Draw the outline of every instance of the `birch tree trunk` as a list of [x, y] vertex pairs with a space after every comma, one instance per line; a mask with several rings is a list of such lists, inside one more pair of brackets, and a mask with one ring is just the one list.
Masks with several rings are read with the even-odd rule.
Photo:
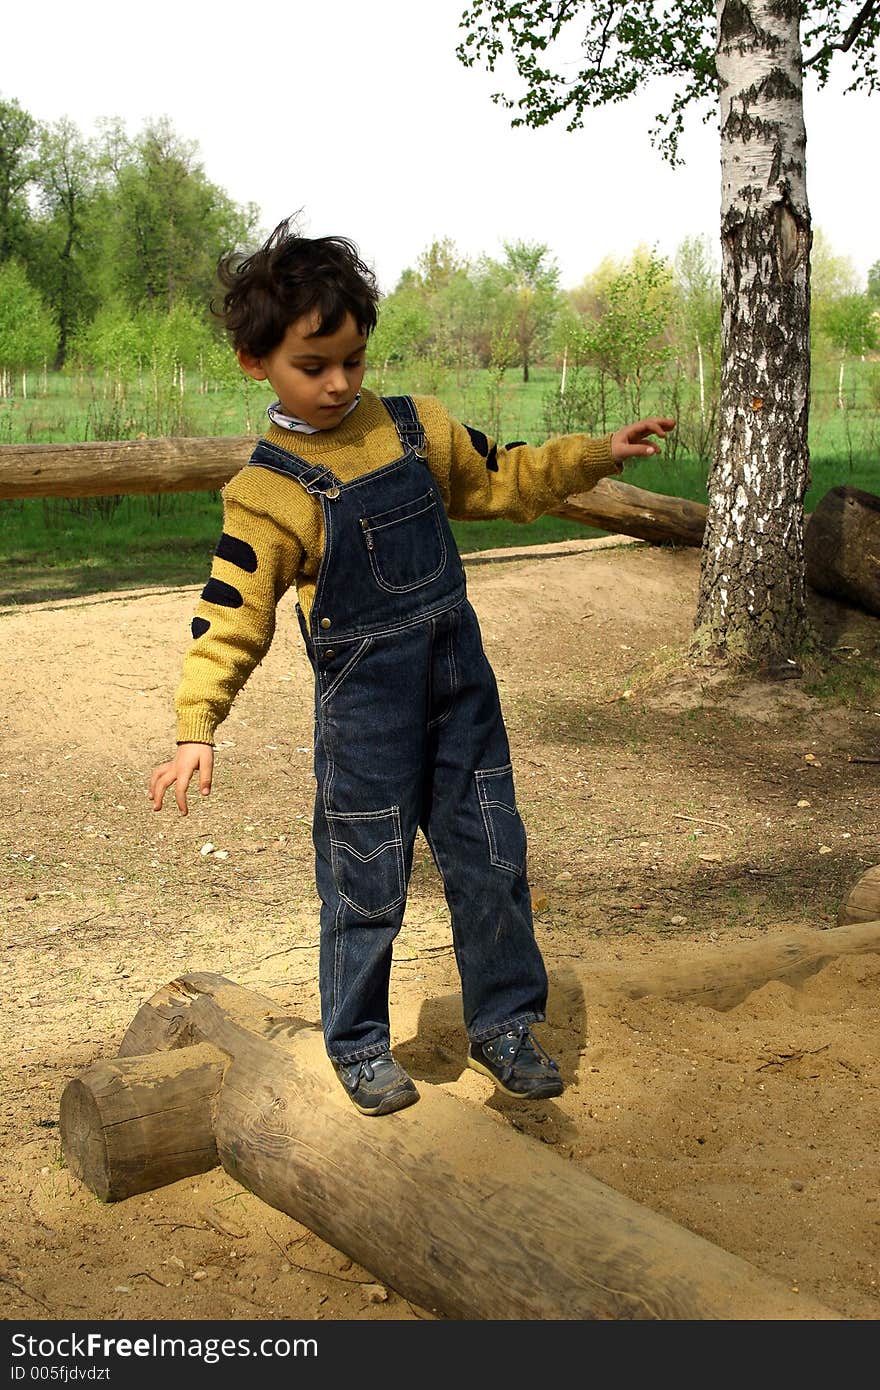
[[807, 638], [803, 544], [803, 499], [809, 480], [807, 431], [809, 404], [809, 258], [811, 234], [805, 175], [805, 144], [798, 0], [718, 0], [717, 67], [720, 91], [722, 196], [722, 365], [719, 440], [709, 484], [708, 510], [692, 653], [696, 658], [772, 670], [796, 659]]

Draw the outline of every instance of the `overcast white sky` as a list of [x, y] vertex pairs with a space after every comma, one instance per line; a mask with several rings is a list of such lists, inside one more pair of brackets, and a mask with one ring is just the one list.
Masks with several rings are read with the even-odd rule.
[[[563, 286], [574, 286], [608, 254], [625, 255], [641, 242], [671, 256], [685, 235], [706, 234], [718, 248], [719, 178], [717, 129], [693, 116], [683, 147], [688, 165], [671, 171], [650, 144], [647, 134], [663, 96], [655, 89], [619, 106], [589, 113], [585, 130], [568, 135], [562, 124], [537, 131], [511, 130], [508, 114], [489, 100], [500, 80], [460, 64], [455, 55], [464, 0], [291, 0], [270, 6], [225, 0], [151, 0], [150, 5], [121, 5], [118, 0], [41, 0], [6, 7], [0, 31], [0, 97], [15, 98], [42, 122], [68, 116], [89, 136], [98, 117], [120, 116], [134, 135], [150, 117], [168, 116], [181, 137], [197, 142], [205, 174], [238, 201], [258, 204], [265, 229], [302, 208], [306, 233], [350, 235], [375, 268], [385, 291], [434, 239], [449, 236], [466, 255], [501, 255], [503, 239], [547, 242], [559, 265]], [[862, 283], [880, 253], [878, 181], [861, 160], [875, 157], [880, 133], [880, 99], [822, 93], [808, 98], [808, 188], [814, 220], [837, 254], [849, 257]]]

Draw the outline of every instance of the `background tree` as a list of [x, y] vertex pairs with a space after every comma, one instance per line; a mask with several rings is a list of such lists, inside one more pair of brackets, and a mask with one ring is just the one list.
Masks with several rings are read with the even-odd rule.
[[845, 409], [844, 382], [845, 363], [848, 357], [862, 356], [878, 346], [878, 313], [868, 294], [846, 294], [837, 297], [826, 305], [822, 320], [822, 329], [839, 355], [837, 404], [839, 409]]
[[450, 238], [436, 239], [419, 256], [416, 265], [403, 271], [393, 291], [383, 298], [377, 328], [371, 340], [371, 359], [381, 368], [393, 364], [417, 362], [433, 374], [437, 389], [444, 373], [452, 367], [461, 379], [474, 360], [474, 336], [477, 314], [470, 266]]
[[679, 368], [687, 380], [696, 379], [698, 384], [699, 422], [682, 417], [681, 406], [676, 406], [678, 425], [676, 432], [677, 442], [703, 462], [712, 456], [717, 427], [718, 403], [718, 381], [720, 365], [721, 304], [719, 271], [707, 239], [703, 237], [686, 237], [676, 251], [674, 266], [675, 299], [673, 339]]
[[533, 359], [546, 346], [560, 301], [559, 270], [551, 259], [551, 250], [543, 242], [502, 242], [506, 259], [483, 256], [477, 268], [477, 295], [481, 303], [482, 337], [481, 359], [487, 362], [490, 355], [498, 362], [502, 353], [507, 367], [518, 361], [523, 371], [523, 381], [527, 381]]
[[421, 293], [423, 307], [430, 326], [425, 350], [442, 366], [454, 369], [460, 383], [472, 366], [476, 355], [475, 341], [479, 311], [476, 304], [471, 264], [449, 237], [434, 241], [420, 256], [417, 263], [417, 278]]
[[462, 256], [453, 240], [447, 236], [433, 241], [418, 257], [415, 278], [418, 284], [429, 297], [444, 293], [460, 277], [467, 274], [469, 268], [467, 260]]
[[107, 234], [116, 289], [133, 309], [146, 305], [169, 309], [182, 294], [194, 302], [207, 304], [213, 291], [216, 262], [222, 251], [247, 242], [257, 222], [255, 207], [238, 208], [223, 190], [210, 182], [196, 159], [196, 146], [181, 139], [165, 118], [148, 124], [133, 142], [127, 143], [116, 122], [106, 129], [103, 148], [105, 163], [112, 176], [108, 205]]
[[15, 100], [7, 101], [0, 99], [0, 265], [14, 255], [22, 256], [29, 219], [26, 190], [33, 176], [36, 150], [37, 122]]
[[596, 435], [607, 433], [609, 380], [601, 365], [596, 365], [593, 339], [595, 314], [591, 300], [587, 310], [584, 306], [584, 286], [563, 292], [550, 339], [550, 349], [560, 365], [559, 381], [545, 390], [543, 397], [543, 421], [547, 434], [562, 434], [580, 432]]
[[607, 256], [578, 286], [564, 294], [555, 316], [552, 343], [564, 363], [558, 391], [544, 394], [544, 421], [549, 432], [558, 433], [581, 430], [595, 434], [614, 428], [622, 417], [639, 418], [643, 413], [645, 393], [659, 378], [672, 353], [668, 332], [675, 303], [671, 267], [657, 252], [640, 246], [627, 261]]
[[370, 361], [381, 370], [388, 366], [407, 362], [425, 353], [431, 338], [432, 322], [425, 296], [420, 286], [409, 281], [399, 285], [393, 292], [382, 300], [378, 322], [370, 341]]
[[848, 257], [838, 254], [820, 227], [814, 227], [810, 258], [811, 303], [814, 314], [821, 315], [826, 304], [843, 295], [858, 293], [860, 289], [859, 278], [852, 260]]
[[91, 256], [82, 256], [88, 241], [91, 253], [96, 243], [86, 235], [98, 181], [96, 152], [69, 119], [63, 118], [54, 125], [41, 128], [38, 141], [39, 153], [34, 175], [42, 217], [32, 228], [29, 252], [33, 278], [47, 301], [53, 305], [58, 325], [58, 342], [54, 364], [57, 370], [64, 366], [70, 337], [79, 322], [93, 313], [97, 303], [96, 288], [91, 275]]
[[[859, 276], [850, 258], [837, 254], [820, 228], [815, 228], [811, 253], [812, 354], [815, 364], [832, 352], [838, 361], [837, 407], [844, 409], [844, 375], [847, 356], [868, 350], [870, 343], [870, 301], [861, 294]], [[866, 306], [863, 313], [858, 312], [860, 298]]]
[[0, 266], [0, 395], [10, 394], [12, 371], [42, 366], [54, 356], [58, 334], [57, 325], [38, 292], [30, 282], [22, 264], [10, 258]]
[[[692, 652], [698, 658], [789, 671], [808, 639], [803, 558], [803, 499], [808, 481], [810, 211], [806, 194], [802, 83], [803, 66], [812, 67], [820, 87], [827, 81], [835, 52], [848, 53], [855, 73], [849, 88], [876, 89], [880, 0], [866, 0], [859, 6], [840, 0], [694, 0], [624, 6], [617, 0], [517, 0], [476, 0], [461, 18], [466, 35], [458, 50], [463, 63], [485, 62], [491, 68], [509, 51], [526, 89], [517, 100], [499, 93], [496, 98], [515, 110], [514, 124], [540, 125], [565, 114], [569, 130], [582, 126], [585, 110], [642, 90], [648, 77], [672, 78], [672, 102], [666, 102], [652, 134], [674, 163], [686, 108], [717, 101], [721, 139], [722, 371], [719, 438], [708, 489], [708, 513]], [[801, 18], [809, 56], [802, 58]], [[551, 67], [547, 51], [553, 46], [558, 61]]]
[[637, 419], [644, 413], [644, 392], [669, 357], [670, 349], [664, 336], [673, 307], [671, 271], [664, 259], [653, 252], [640, 248], [616, 270], [608, 282], [604, 292], [604, 309], [587, 340], [590, 354], [615, 381], [619, 392], [619, 408], [628, 418]]
[[209, 312], [218, 255], [234, 246], [249, 243], [258, 221], [255, 206], [240, 207], [206, 177], [196, 157], [196, 146], [180, 139], [166, 119], [150, 123], [132, 140], [119, 119], [103, 121], [99, 140], [87, 141], [69, 118], [42, 125], [14, 101], [0, 101], [0, 265], [14, 257], [52, 311], [57, 327], [53, 366], [63, 367], [73, 334], [81, 338], [100, 307], [107, 306], [111, 319], [149, 307], [169, 314], [178, 303], [199, 306], [198, 313], [220, 333]]
[[503, 242], [505, 257], [503, 261], [486, 260], [483, 265], [483, 275], [493, 290], [504, 336], [516, 344], [524, 382], [528, 382], [532, 360], [546, 342], [559, 304], [559, 270], [550, 258], [550, 249], [546, 244], [519, 241]]

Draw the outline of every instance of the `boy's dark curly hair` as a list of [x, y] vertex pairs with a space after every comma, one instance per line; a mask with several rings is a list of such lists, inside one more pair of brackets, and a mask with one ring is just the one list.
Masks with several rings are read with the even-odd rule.
[[214, 310], [223, 321], [235, 349], [263, 358], [282, 341], [290, 324], [316, 312], [319, 325], [312, 336], [320, 337], [336, 332], [349, 312], [362, 332], [369, 334], [376, 326], [379, 293], [374, 274], [361, 259], [355, 244], [343, 237], [306, 238], [297, 233], [291, 217], [278, 224], [264, 244], [250, 255], [237, 250], [220, 258], [217, 275], [225, 289], [222, 310]]

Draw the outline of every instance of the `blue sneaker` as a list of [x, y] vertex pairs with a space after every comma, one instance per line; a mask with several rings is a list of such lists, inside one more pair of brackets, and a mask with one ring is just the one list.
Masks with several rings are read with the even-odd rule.
[[535, 1039], [525, 1024], [470, 1046], [467, 1061], [469, 1067], [488, 1077], [506, 1094], [518, 1099], [531, 1100], [555, 1097], [562, 1093], [563, 1085], [558, 1066]]
[[334, 1068], [345, 1090], [355, 1107], [363, 1114], [376, 1116], [392, 1113], [415, 1103], [419, 1098], [418, 1090], [409, 1076], [393, 1057], [388, 1050], [379, 1056], [350, 1063], [333, 1062]]

